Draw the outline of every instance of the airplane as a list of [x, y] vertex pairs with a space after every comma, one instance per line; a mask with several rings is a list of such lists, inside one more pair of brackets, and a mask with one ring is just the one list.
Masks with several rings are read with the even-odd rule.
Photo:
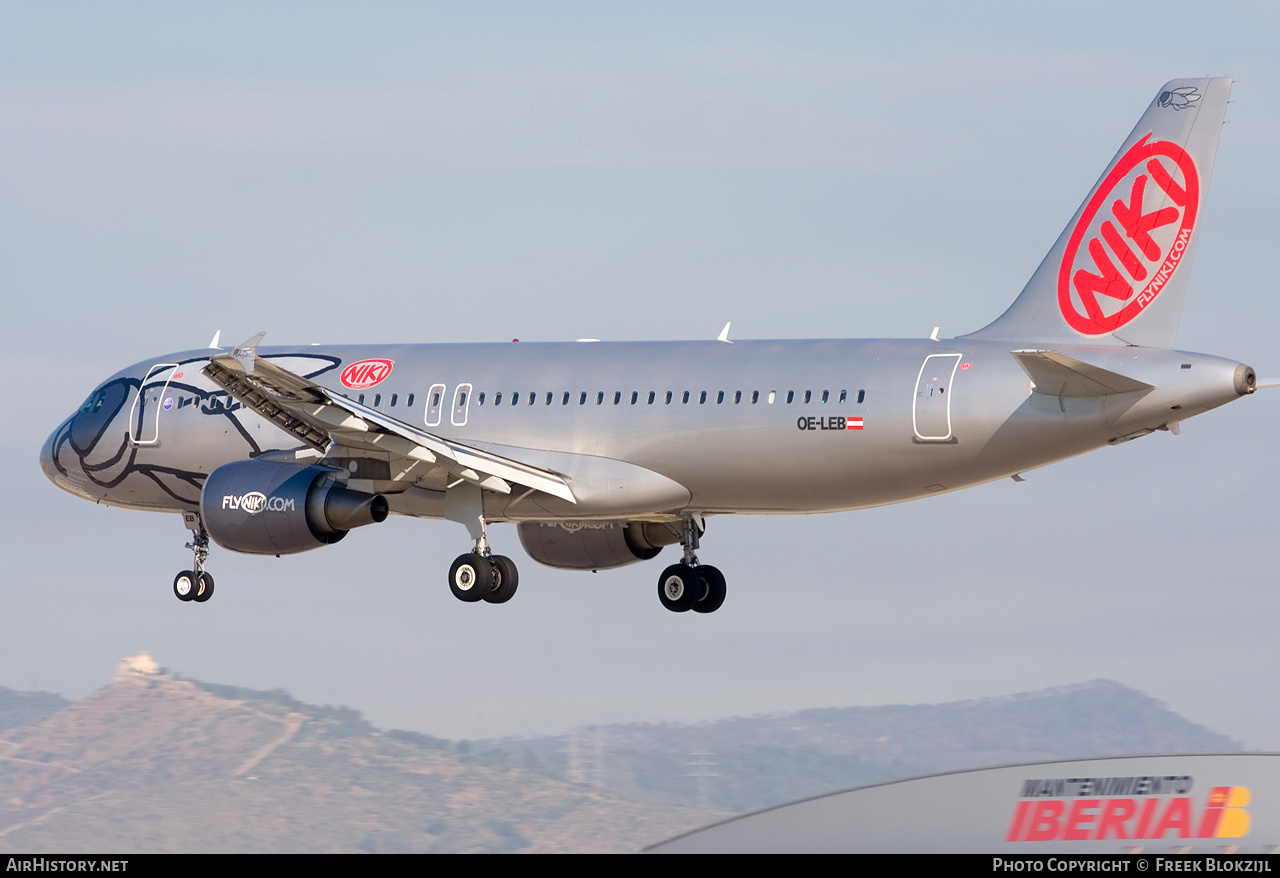
[[207, 602], [215, 587], [206, 565], [211, 540], [229, 551], [280, 556], [327, 546], [392, 514], [453, 521], [466, 526], [473, 547], [453, 561], [447, 577], [452, 594], [466, 602], [505, 603], [518, 590], [518, 567], [488, 545], [487, 525], [513, 521], [528, 556], [555, 569], [601, 570], [649, 560], [677, 544], [683, 556], [658, 576], [658, 598], [669, 611], [715, 612], [726, 599], [726, 576], [697, 557], [708, 519], [716, 515], [821, 513], [875, 507], [963, 489], [1162, 430], [1257, 390], [1256, 372], [1244, 363], [1173, 348], [1232, 79], [1178, 79], [1163, 86], [1013, 304], [993, 322], [964, 336], [913, 340], [730, 340], [727, 330], [707, 341], [432, 344], [261, 347], [263, 333], [227, 350], [216, 335], [209, 347], [146, 358], [103, 381], [43, 445], [41, 468], [58, 487], [99, 504], [180, 514], [192, 535], [193, 569], [177, 573], [172, 590], [181, 601]]

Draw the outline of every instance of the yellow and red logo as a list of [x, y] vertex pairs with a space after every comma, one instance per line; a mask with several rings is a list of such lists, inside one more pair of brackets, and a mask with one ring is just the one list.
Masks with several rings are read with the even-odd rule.
[[1023, 799], [1016, 804], [1005, 840], [1009, 842], [1027, 842], [1182, 838], [1239, 838], [1247, 835], [1251, 827], [1251, 817], [1246, 808], [1252, 799], [1249, 788], [1241, 786], [1212, 787], [1199, 813], [1191, 796], [1148, 796], [1140, 797]]

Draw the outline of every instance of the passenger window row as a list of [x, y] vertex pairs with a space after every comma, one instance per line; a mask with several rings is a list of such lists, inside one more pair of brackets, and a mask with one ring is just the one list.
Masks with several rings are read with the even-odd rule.
[[[655, 403], [688, 405], [692, 402], [703, 406], [712, 400], [717, 406], [729, 402], [735, 405], [746, 403], [756, 405], [763, 399], [768, 404], [774, 404], [778, 397], [777, 391], [716, 391], [713, 396], [709, 391], [683, 391], [678, 394], [670, 390], [660, 393], [652, 390], [645, 393], [633, 390], [629, 394], [619, 391], [577, 392], [576, 405], [584, 406], [591, 402], [598, 406], [610, 401], [614, 405], [621, 405], [625, 401], [631, 405]], [[832, 391], [788, 390], [785, 395], [785, 405], [800, 402], [804, 404], [827, 404], [835, 398], [836, 404], [845, 404], [848, 400], [848, 390], [841, 389], [837, 397]], [[549, 391], [544, 393], [515, 391], [506, 396], [507, 406], [536, 405], [540, 399], [548, 407], [556, 401], [557, 393]], [[433, 388], [429, 408], [434, 410], [440, 407], [442, 392]], [[571, 391], [565, 391], [559, 395], [559, 405], [568, 406], [576, 399]], [[500, 406], [504, 401], [504, 392], [497, 392], [493, 396], [491, 405]], [[382, 406], [383, 394], [377, 393], [372, 396], [371, 405], [376, 408]], [[388, 399], [388, 407], [396, 407], [399, 400], [398, 393], [391, 393]], [[486, 392], [479, 392], [475, 398], [476, 405], [483, 406], [486, 402]], [[855, 402], [862, 404], [865, 400], [865, 390], [858, 389]], [[407, 407], [413, 407], [415, 394], [410, 392], [404, 401]], [[366, 394], [358, 394], [357, 403], [366, 404]], [[465, 409], [466, 396], [464, 392], [457, 403]]]
[[[678, 395], [668, 390], [661, 394], [656, 391], [641, 392], [633, 390], [629, 392], [615, 391], [610, 394], [604, 391], [581, 391], [576, 395], [576, 404], [584, 407], [590, 400], [596, 405], [604, 405], [608, 399], [614, 406], [626, 402], [631, 405], [644, 404], [653, 405], [659, 401], [667, 405], [677, 403], [687, 405], [694, 401], [701, 406], [711, 401], [718, 405], [730, 402], [735, 405], [744, 403], [757, 404], [763, 399], [769, 404], [774, 404], [778, 395], [776, 391], [763, 392], [759, 391], [716, 391], [713, 396], [709, 391], [683, 391]], [[543, 405], [552, 405], [558, 395], [553, 392], [529, 392], [515, 391], [506, 396], [507, 406], [536, 405], [541, 397]], [[815, 391], [808, 390], [799, 391], [788, 390], [785, 395], [785, 404], [798, 402], [828, 404], [836, 394], [829, 390]], [[566, 406], [575, 400], [573, 392], [566, 391], [559, 395], [559, 405]], [[504, 392], [498, 392], [493, 395], [492, 405], [498, 406], [504, 403]], [[848, 391], [841, 389], [838, 394], [837, 403], [842, 404], [848, 402]], [[484, 406], [487, 395], [481, 391], [476, 397], [477, 405]], [[858, 390], [857, 401], [860, 405], [865, 400], [865, 390]]]

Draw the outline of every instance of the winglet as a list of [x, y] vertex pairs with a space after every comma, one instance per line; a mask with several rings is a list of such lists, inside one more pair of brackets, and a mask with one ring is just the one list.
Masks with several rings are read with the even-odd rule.
[[235, 347], [232, 354], [240, 363], [246, 375], [253, 375], [257, 347], [265, 335], [264, 331]]
[[733, 343], [728, 337], [731, 325], [731, 321], [726, 323], [724, 327], [716, 339], [719, 341], [732, 344]]
[[216, 330], [215, 333], [208, 346], [210, 349], [221, 350], [220, 341], [220, 330]]

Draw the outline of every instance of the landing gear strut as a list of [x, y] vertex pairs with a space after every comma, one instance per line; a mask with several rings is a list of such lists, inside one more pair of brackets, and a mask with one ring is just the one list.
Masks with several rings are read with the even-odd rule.
[[658, 584], [658, 596], [663, 606], [673, 612], [684, 612], [691, 610], [701, 613], [711, 613], [720, 608], [726, 598], [726, 579], [718, 568], [708, 565], [700, 565], [696, 555], [702, 528], [692, 516], [686, 515], [680, 524], [680, 540], [684, 553], [683, 562], [667, 567], [661, 574]]
[[214, 592], [214, 578], [203, 569], [209, 554], [209, 536], [198, 514], [194, 513], [184, 513], [184, 521], [193, 533], [192, 541], [184, 546], [194, 552], [194, 570], [184, 570], [178, 573], [173, 584], [174, 595], [180, 600], [186, 602], [204, 602], [209, 600]]

